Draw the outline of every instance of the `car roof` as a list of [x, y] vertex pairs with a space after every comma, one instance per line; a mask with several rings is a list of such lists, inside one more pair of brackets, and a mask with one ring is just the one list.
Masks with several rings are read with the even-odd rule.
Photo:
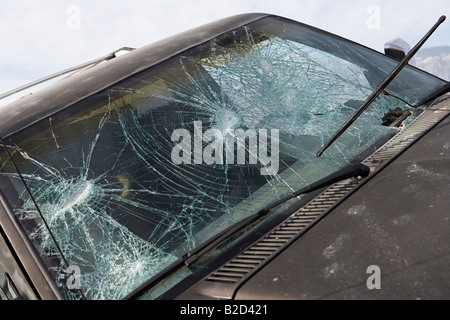
[[6, 137], [67, 107], [68, 106], [125, 79], [189, 49], [224, 33], [247, 24], [272, 15], [263, 13], [248, 13], [233, 16], [216, 21], [181, 33], [135, 50], [127, 54], [107, 61], [92, 68], [66, 78], [46, 88], [15, 101], [2, 108], [2, 116], [0, 120], [0, 137]]

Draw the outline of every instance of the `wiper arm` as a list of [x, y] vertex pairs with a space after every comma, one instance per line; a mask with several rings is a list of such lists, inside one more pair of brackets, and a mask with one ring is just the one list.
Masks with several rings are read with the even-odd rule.
[[442, 23], [446, 20], [446, 16], [441, 16], [438, 21], [430, 30], [402, 60], [386, 78], [386, 79], [379, 84], [368, 98], [342, 126], [322, 148], [316, 153], [316, 157], [320, 157], [327, 148], [348, 129], [352, 123], [356, 120], [390, 83], [408, 63], [411, 59], [439, 26]]
[[290, 200], [302, 195], [319, 190], [340, 181], [351, 178], [366, 177], [370, 172], [370, 168], [360, 163], [350, 164], [330, 175], [318, 181], [298, 190], [283, 198], [274, 202], [246, 218], [237, 222], [208, 240], [198, 247], [186, 254], [170, 265], [129, 294], [125, 299], [131, 299], [138, 296], [183, 265], [190, 266], [200, 258], [225, 239], [265, 216], [274, 208]]

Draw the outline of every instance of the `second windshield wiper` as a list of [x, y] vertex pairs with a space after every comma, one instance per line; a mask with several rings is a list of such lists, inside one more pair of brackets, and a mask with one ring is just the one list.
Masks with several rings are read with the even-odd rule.
[[330, 175], [318, 181], [300, 189], [288, 195], [287, 196], [272, 203], [255, 213], [231, 226], [208, 241], [195, 250], [195, 253], [189, 254], [185, 262], [186, 266], [195, 262], [200, 257], [226, 238], [247, 226], [257, 220], [269, 213], [273, 209], [290, 200], [302, 195], [322, 189], [335, 183], [346, 179], [359, 177], [364, 178], [370, 173], [370, 168], [360, 163], [355, 164], [350, 164]]
[[216, 235], [205, 242], [198, 247], [183, 256], [157, 274], [127, 296], [125, 299], [131, 299], [137, 297], [144, 292], [176, 270], [184, 265], [189, 266], [196, 262], [200, 258], [220, 243], [232, 235], [248, 226], [266, 215], [273, 209], [288, 201], [305, 194], [322, 189], [343, 180], [353, 178], [363, 178], [368, 176], [370, 172], [370, 168], [360, 163], [351, 163], [330, 175], [318, 181], [296, 191], [272, 203], [260, 210], [256, 213], [251, 215], [244, 219], [237, 222]]

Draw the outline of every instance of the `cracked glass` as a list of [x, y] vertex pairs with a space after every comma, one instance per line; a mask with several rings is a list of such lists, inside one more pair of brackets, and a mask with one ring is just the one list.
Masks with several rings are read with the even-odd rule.
[[[395, 62], [365, 48], [300, 24], [277, 18], [266, 18], [221, 35], [137, 74], [5, 138], [5, 145], [0, 154], [1, 189], [65, 298], [72, 299], [121, 299], [185, 254], [227, 227], [296, 190], [332, 173], [365, 152], [374, 151], [379, 143], [402, 129], [382, 124], [391, 110], [410, 112], [406, 125], [422, 110], [411, 106], [443, 83], [408, 66], [387, 89], [392, 95], [379, 97], [355, 123], [318, 159], [314, 154], [370, 94], [374, 88], [395, 66]], [[178, 276], [176, 282], [189, 275], [189, 270]], [[264, 175], [262, 169], [269, 167], [273, 169]]]

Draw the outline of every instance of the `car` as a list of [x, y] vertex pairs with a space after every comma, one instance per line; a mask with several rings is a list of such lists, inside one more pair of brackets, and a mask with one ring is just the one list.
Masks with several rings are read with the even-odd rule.
[[[74, 73], [41, 90], [14, 101], [0, 110], [0, 283], [2, 299], [49, 300], [267, 300], [338, 299], [448, 299], [450, 295], [450, 222], [449, 83], [407, 63], [411, 55], [389, 47], [385, 54], [303, 23], [271, 14], [249, 13], [226, 18], [137, 49], [127, 48], [70, 70]], [[326, 144], [337, 131], [336, 140]]]

